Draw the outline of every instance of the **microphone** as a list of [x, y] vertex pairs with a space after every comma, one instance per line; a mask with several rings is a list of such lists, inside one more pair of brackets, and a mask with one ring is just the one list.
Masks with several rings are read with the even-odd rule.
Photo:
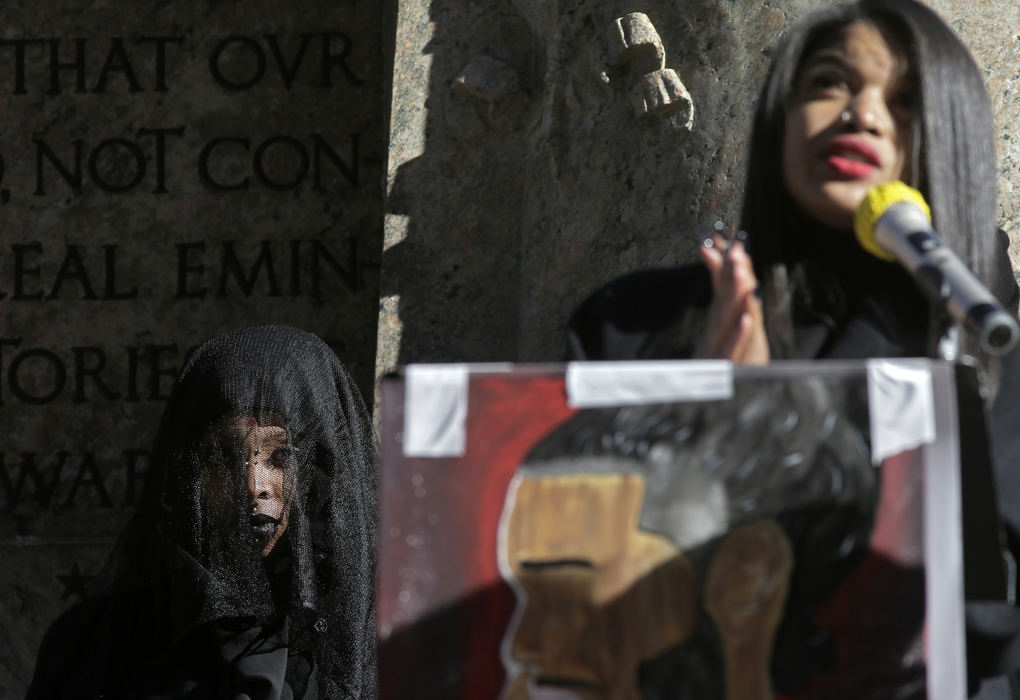
[[854, 226], [856, 237], [865, 250], [884, 260], [897, 261], [907, 270], [930, 300], [946, 310], [955, 321], [976, 337], [984, 351], [991, 355], [1001, 356], [1010, 351], [1020, 339], [1020, 325], [1015, 317], [1004, 310], [997, 300], [954, 253], [938, 239], [931, 223], [930, 209], [920, 193], [901, 182], [889, 182], [871, 188], [856, 212]]

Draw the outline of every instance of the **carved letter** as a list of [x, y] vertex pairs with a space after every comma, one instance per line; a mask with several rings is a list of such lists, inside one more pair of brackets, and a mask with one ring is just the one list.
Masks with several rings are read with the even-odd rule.
[[[72, 399], [73, 403], [82, 403], [86, 400], [84, 387], [86, 377], [91, 377], [100, 394], [108, 400], [115, 400], [120, 398], [119, 393], [111, 390], [101, 377], [101, 373], [106, 365], [106, 355], [100, 347], [72, 347], [75, 360], [75, 387]], [[90, 356], [96, 360], [93, 367], [86, 367], [86, 356]]]
[[[257, 179], [272, 189], [279, 190], [293, 189], [304, 179], [308, 172], [310, 160], [308, 153], [302, 143], [293, 137], [278, 135], [266, 139], [255, 151], [253, 161], [255, 174]], [[266, 152], [276, 144], [286, 145], [297, 157], [298, 165], [290, 180], [286, 181], [274, 180], [266, 173], [265, 164]], [[286, 162], [291, 159], [277, 157], [274, 163]]]
[[312, 35], [308, 34], [300, 34], [301, 42], [292, 63], [288, 66], [279, 46], [277, 39], [277, 35], [271, 34], [265, 37], [279, 69], [285, 88], [289, 91], [293, 84], [294, 80], [303, 60], [310, 39]]
[[28, 45], [34, 45], [45, 44], [45, 40], [41, 39], [0, 39], [0, 47], [11, 45], [15, 47], [15, 88], [12, 94], [26, 94], [25, 81], [25, 47]]
[[124, 75], [129, 84], [129, 92], [142, 92], [143, 88], [138, 82], [123, 45], [123, 38], [114, 36], [111, 40], [110, 50], [105, 63], [94, 87], [93, 92], [101, 93], [105, 92], [108, 75], [110, 71], [118, 71]]
[[325, 189], [322, 182], [322, 155], [325, 155], [328, 159], [347, 180], [352, 186], [357, 187], [359, 183], [358, 153], [359, 133], [351, 133], [351, 151], [350, 164], [344, 162], [320, 134], [312, 134], [313, 148], [313, 172], [314, 184], [313, 189], [321, 192]]
[[[210, 56], [210, 70], [217, 83], [230, 90], [245, 90], [257, 84], [262, 78], [265, 72], [266, 62], [265, 54], [257, 42], [249, 37], [238, 35], [225, 38], [217, 44]], [[255, 71], [245, 79], [231, 80], [223, 75], [220, 65], [221, 56], [224, 50], [232, 44], [239, 44], [247, 48], [255, 58]]]
[[191, 290], [188, 286], [188, 275], [195, 272], [200, 277], [204, 271], [204, 266], [200, 260], [197, 264], [189, 264], [189, 254], [191, 250], [205, 251], [205, 242], [189, 242], [175, 244], [178, 252], [177, 259], [178, 283], [175, 298], [179, 299], [188, 298], [204, 298], [206, 294], [206, 288]]
[[133, 287], [129, 290], [125, 292], [118, 292], [116, 280], [116, 258], [118, 245], [114, 244], [103, 244], [105, 259], [105, 282], [104, 299], [111, 300], [133, 299], [138, 297], [138, 291], [137, 287]]
[[233, 276], [245, 297], [249, 297], [253, 290], [260, 271], [264, 266], [269, 284], [269, 289], [267, 296], [281, 296], [275, 272], [272, 251], [269, 241], [262, 241], [259, 254], [252, 267], [249, 275], [245, 275], [235, 251], [233, 242], [224, 242], [217, 297], [226, 297], [227, 276]]
[[[67, 374], [65, 366], [59, 357], [51, 351], [39, 348], [35, 348], [24, 352], [15, 357], [8, 370], [8, 378], [11, 390], [15, 397], [25, 403], [37, 405], [49, 403], [60, 394], [66, 383]], [[23, 385], [18, 373], [22, 363], [36, 356], [46, 361], [53, 369], [53, 385], [49, 393], [38, 395], [29, 394]]]
[[69, 453], [62, 451], [57, 454], [54, 471], [49, 483], [45, 483], [37, 467], [34, 453], [22, 453], [19, 473], [17, 480], [13, 486], [5, 465], [5, 453], [0, 452], [0, 484], [3, 488], [5, 493], [9, 511], [14, 511], [19, 505], [24, 485], [27, 478], [31, 478], [34, 487], [33, 491], [36, 503], [42, 508], [48, 508], [52, 500], [61, 473]]
[[169, 134], [174, 135], [179, 137], [183, 135], [184, 127], [179, 127], [175, 128], [165, 128], [149, 129], [145, 128], [139, 129], [138, 133], [140, 136], [155, 135], [156, 151], [155, 161], [156, 165], [156, 187], [152, 192], [161, 194], [167, 192], [166, 186], [165, 167], [165, 137]]
[[83, 291], [82, 299], [93, 300], [98, 298], [93, 289], [87, 271], [79, 253], [79, 248], [75, 245], [68, 245], [66, 253], [52, 290], [48, 296], [49, 300], [58, 298], [61, 287], [66, 279], [75, 279], [79, 281]]
[[78, 37], [75, 41], [75, 57], [73, 61], [67, 63], [61, 62], [59, 54], [60, 39], [50, 39], [49, 45], [50, 49], [50, 63], [49, 63], [51, 83], [49, 94], [60, 94], [60, 71], [69, 69], [76, 72], [76, 85], [75, 92], [81, 93], [86, 92], [85, 83], [85, 47], [86, 39]]
[[[111, 138], [100, 142], [91, 152], [88, 163], [88, 167], [91, 178], [103, 191], [122, 193], [134, 189], [143, 179], [146, 168], [146, 161], [145, 156], [140, 147], [133, 142], [122, 138]], [[112, 158], [114, 167], [106, 167], [106, 175], [100, 172], [98, 165], [102, 152], [115, 147], [128, 151], [134, 162], [134, 174], [129, 174], [126, 182], [112, 182], [107, 179], [109, 174], [123, 174], [120, 159]]]
[[79, 139], [73, 140], [75, 150], [74, 173], [72, 174], [61, 162], [49, 146], [41, 139], [33, 139], [36, 146], [36, 188], [33, 194], [37, 196], [45, 195], [43, 171], [43, 155], [51, 162], [65, 181], [69, 184], [76, 195], [80, 195], [82, 191], [82, 151], [83, 141]]
[[13, 301], [21, 301], [42, 299], [43, 295], [42, 290], [30, 293], [25, 293], [25, 276], [32, 275], [38, 280], [41, 276], [39, 265], [33, 267], [26, 267], [25, 252], [42, 253], [42, 245], [38, 243], [12, 244], [14, 256], [14, 286]]
[[160, 92], [167, 92], [166, 75], [166, 52], [165, 47], [169, 43], [183, 44], [184, 36], [167, 36], [163, 37], [157, 36], [143, 36], [138, 39], [138, 43], [142, 44], [151, 42], [156, 44], [156, 55], [155, 66], [156, 80], [155, 91]]
[[75, 498], [79, 489], [83, 484], [92, 486], [99, 497], [102, 507], [111, 508], [113, 504], [104, 485], [103, 478], [96, 466], [93, 452], [88, 452], [83, 454], [79, 469], [70, 491], [63, 503], [63, 507], [73, 506]]
[[247, 190], [249, 185], [249, 177], [244, 177], [239, 183], [225, 184], [214, 179], [209, 169], [208, 161], [213, 150], [223, 143], [236, 143], [241, 145], [245, 151], [249, 151], [250, 143], [249, 138], [227, 137], [221, 137], [212, 140], [204, 146], [200, 154], [198, 163], [200, 176], [204, 182], [215, 190], [225, 191], [234, 190]]

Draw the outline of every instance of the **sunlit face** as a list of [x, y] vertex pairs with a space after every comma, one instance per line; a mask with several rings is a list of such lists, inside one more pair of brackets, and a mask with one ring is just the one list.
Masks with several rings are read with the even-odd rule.
[[244, 457], [249, 513], [249, 522], [261, 555], [265, 557], [271, 552], [287, 528], [289, 511], [289, 500], [293, 482], [285, 457], [288, 447], [286, 429], [276, 425], [262, 425], [253, 417], [235, 417], [227, 421], [226, 429], [233, 437]]
[[666, 537], [639, 529], [638, 521], [644, 499], [645, 479], [633, 474], [600, 475], [580, 474], [549, 477], [518, 478], [503, 515], [501, 549], [504, 574], [518, 593], [517, 623], [508, 630], [504, 651], [509, 677], [504, 699], [638, 698], [637, 666], [687, 639], [693, 631], [697, 606], [697, 582], [688, 560]]
[[868, 23], [856, 22], [845, 27], [833, 41], [808, 55], [801, 66], [786, 120], [782, 156], [782, 176], [788, 192], [805, 213], [823, 224], [851, 230], [855, 211], [871, 186], [890, 181], [908, 179], [913, 117], [913, 80], [906, 79], [908, 62], [902, 48], [889, 42], [877, 27]]

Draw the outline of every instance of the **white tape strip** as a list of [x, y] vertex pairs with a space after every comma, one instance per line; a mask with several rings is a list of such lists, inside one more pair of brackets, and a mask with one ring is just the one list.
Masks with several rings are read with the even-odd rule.
[[925, 510], [924, 514], [926, 591], [927, 687], [929, 700], [958, 700], [967, 697], [963, 569], [963, 547], [959, 432], [955, 382], [951, 365], [943, 363], [932, 368], [932, 376], [941, 399], [937, 408], [938, 439], [924, 448], [926, 468], [924, 475]]
[[404, 429], [403, 452], [406, 457], [450, 457], [464, 455], [466, 441], [466, 422], [468, 407], [468, 364], [449, 364], [445, 365], [409, 365], [406, 370]]
[[919, 446], [932, 443], [936, 439], [935, 420], [930, 363], [926, 360], [908, 359], [898, 360], [869, 360], [867, 364], [868, 394], [873, 462], [877, 464], [885, 458]]
[[733, 394], [733, 366], [729, 361], [717, 360], [695, 361], [592, 362], [570, 363], [567, 368], [566, 383], [568, 405], [573, 408], [580, 408], [672, 402], [720, 400], [731, 398]]

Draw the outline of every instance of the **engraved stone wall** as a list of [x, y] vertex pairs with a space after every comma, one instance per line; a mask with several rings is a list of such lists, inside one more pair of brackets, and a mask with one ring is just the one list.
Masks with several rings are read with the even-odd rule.
[[370, 395], [375, 350], [385, 117], [390, 85], [382, 51], [383, 14], [370, 3], [254, 0], [242, 3], [191, 0], [159, 2], [14, 1], [0, 5], [0, 295], [0, 628], [0, 697], [22, 697], [42, 633], [60, 610], [70, 604], [102, 561], [140, 491], [152, 439], [175, 373], [190, 347], [228, 328], [268, 322], [288, 323], [316, 332], [332, 345]]

